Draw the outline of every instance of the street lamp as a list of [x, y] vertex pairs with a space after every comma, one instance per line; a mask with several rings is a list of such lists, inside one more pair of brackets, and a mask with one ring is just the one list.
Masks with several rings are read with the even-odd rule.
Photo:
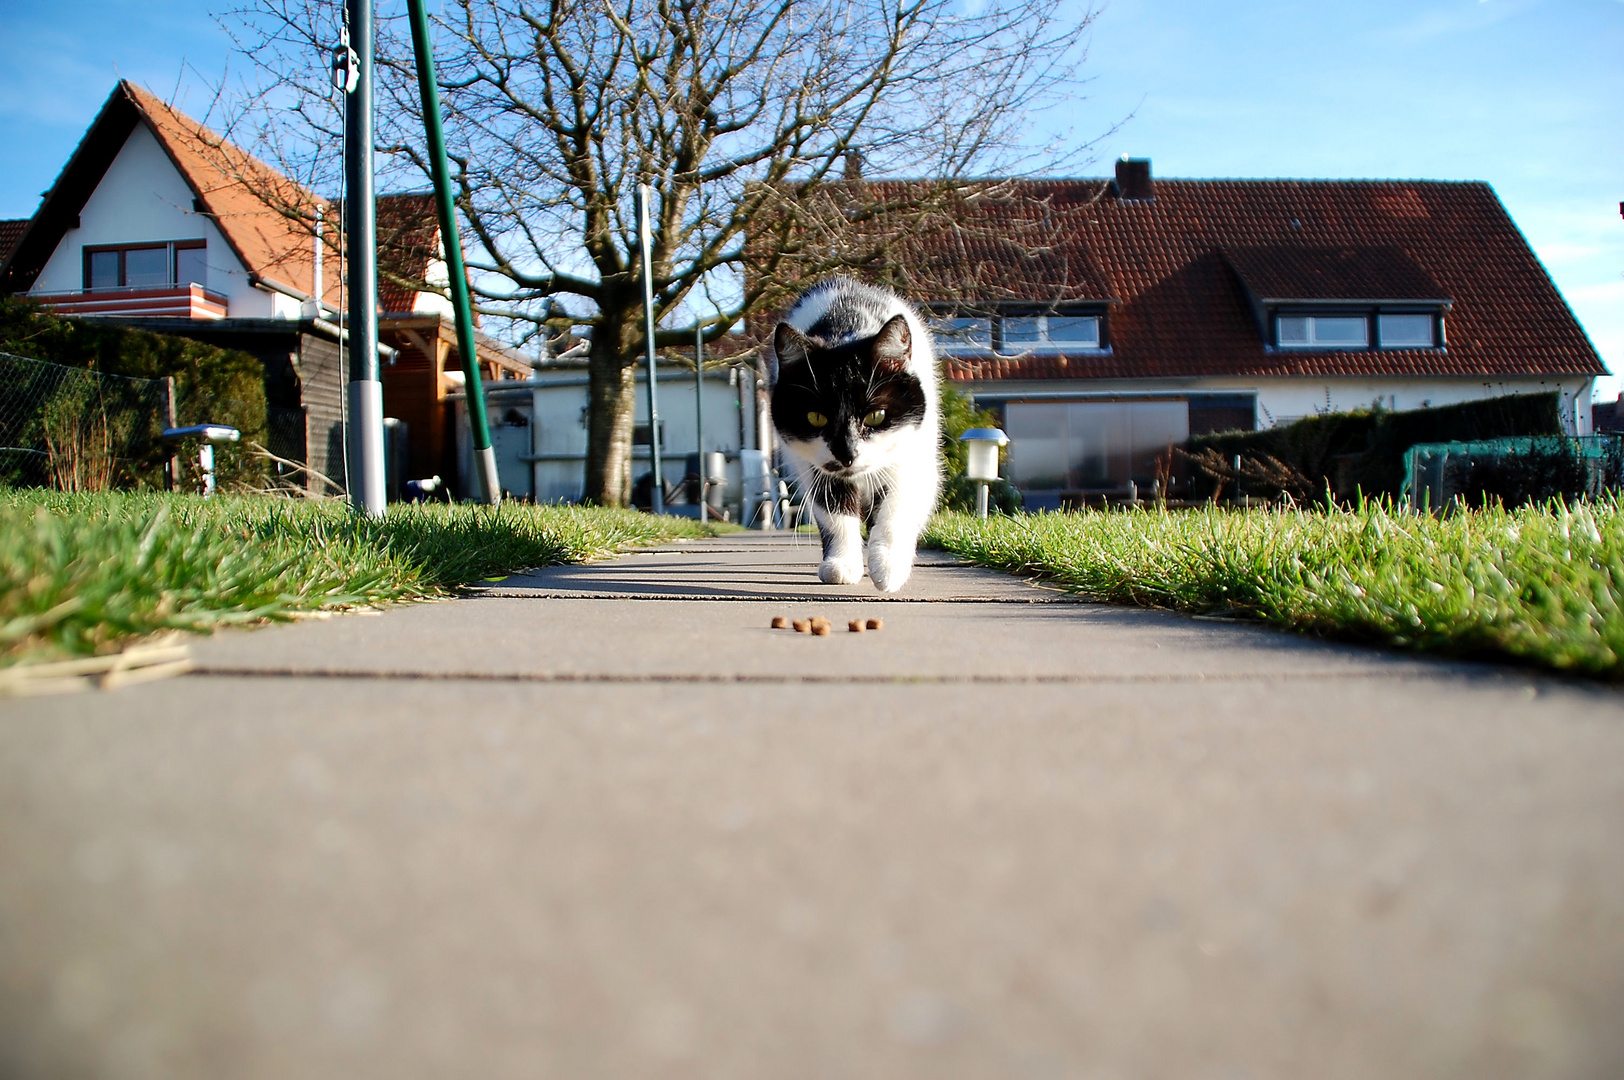
[[977, 517], [984, 519], [988, 516], [988, 482], [998, 479], [998, 461], [1000, 448], [1007, 445], [1010, 440], [1002, 430], [997, 428], [973, 428], [965, 431], [959, 439], [967, 445], [967, 460], [966, 477], [977, 482]]

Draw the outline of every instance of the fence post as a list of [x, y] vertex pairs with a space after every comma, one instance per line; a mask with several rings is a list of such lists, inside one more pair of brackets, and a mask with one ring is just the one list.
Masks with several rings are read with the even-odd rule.
[[[167, 376], [164, 380], [165, 387], [166, 429], [172, 429], [178, 427], [174, 376]], [[165, 490], [170, 491], [175, 490], [178, 474], [178, 456], [172, 453], [165, 463]]]

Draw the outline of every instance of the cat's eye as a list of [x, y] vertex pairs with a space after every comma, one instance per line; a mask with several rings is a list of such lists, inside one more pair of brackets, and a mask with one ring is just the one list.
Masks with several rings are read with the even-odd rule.
[[875, 409], [867, 414], [862, 420], [866, 427], [876, 428], [884, 425], [887, 419], [887, 415], [885, 409]]
[[823, 414], [816, 411], [809, 411], [806, 415], [807, 422], [815, 428], [821, 428], [827, 425], [829, 419]]

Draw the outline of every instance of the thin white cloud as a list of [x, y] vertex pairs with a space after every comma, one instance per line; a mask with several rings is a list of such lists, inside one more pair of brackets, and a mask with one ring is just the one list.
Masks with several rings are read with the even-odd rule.
[[1548, 2], [1548, 0], [1499, 0], [1491, 5], [1485, 0], [1480, 0], [1476, 4], [1452, 3], [1434, 6], [1417, 14], [1414, 18], [1389, 29], [1382, 35], [1391, 43], [1408, 48], [1426, 44], [1441, 38], [1450, 38], [1469, 31], [1492, 25]]

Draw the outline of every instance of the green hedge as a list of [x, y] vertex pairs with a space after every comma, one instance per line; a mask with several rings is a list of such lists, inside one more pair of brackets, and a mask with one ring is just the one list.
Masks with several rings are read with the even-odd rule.
[[[266, 443], [267, 412], [262, 362], [247, 352], [221, 348], [177, 336], [121, 327], [98, 321], [59, 317], [19, 298], [0, 298], [0, 352], [109, 374], [148, 379], [175, 378], [178, 422], [181, 426], [213, 421], [240, 429], [243, 442], [216, 448], [216, 472], [221, 485], [240, 483], [261, 487], [266, 474], [263, 460], [249, 454], [247, 443]], [[162, 486], [161, 450], [156, 447], [142, 460], [130, 464], [123, 481], [137, 487]]]
[[[1307, 417], [1290, 424], [1262, 431], [1213, 433], [1192, 437], [1186, 447], [1192, 456], [1213, 449], [1227, 461], [1238, 455], [1249, 462], [1271, 457], [1302, 476], [1314, 493], [1322, 493], [1328, 483], [1340, 498], [1356, 494], [1398, 496], [1404, 481], [1404, 453], [1418, 443], [1480, 440], [1504, 436], [1562, 435], [1558, 392], [1499, 397], [1447, 406], [1399, 412], [1378, 409]], [[1198, 471], [1193, 478], [1196, 497], [1208, 497], [1216, 483]], [[1249, 482], [1246, 493], [1253, 495], [1273, 494], [1253, 488]]]

